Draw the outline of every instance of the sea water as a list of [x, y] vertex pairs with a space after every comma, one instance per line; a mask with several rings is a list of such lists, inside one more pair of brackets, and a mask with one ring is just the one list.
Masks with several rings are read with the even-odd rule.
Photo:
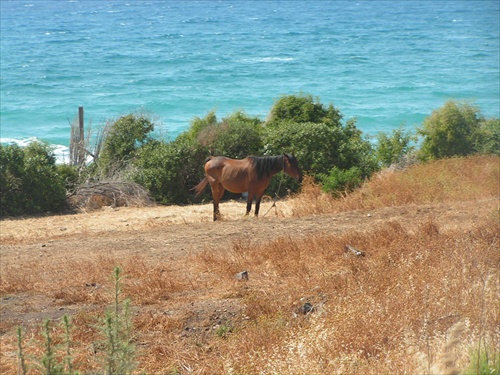
[[163, 135], [171, 139], [186, 130], [194, 117], [202, 117], [214, 109], [219, 119], [237, 110], [265, 119], [276, 100], [282, 95], [304, 93], [313, 95], [325, 104], [333, 103], [347, 119], [355, 117], [359, 128], [368, 135], [397, 128], [403, 123], [412, 128], [419, 126], [425, 117], [451, 99], [472, 99], [486, 117], [499, 117], [500, 97], [500, 2], [483, 0], [423, 1], [418, 0], [280, 1], [253, 1], [65, 0], [2, 0], [0, 4], [1, 16], [1, 82], [0, 125], [2, 142], [24, 143], [34, 139], [45, 140], [63, 152], [69, 144], [71, 122], [76, 118], [79, 105], [85, 108], [85, 123], [94, 127], [125, 114], [142, 111], [151, 112]]

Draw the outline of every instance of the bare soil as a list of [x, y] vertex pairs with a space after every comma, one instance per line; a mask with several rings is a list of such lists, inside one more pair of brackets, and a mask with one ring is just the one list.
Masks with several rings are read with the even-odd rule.
[[[0, 271], [32, 262], [48, 265], [70, 260], [75, 261], [89, 259], [103, 254], [121, 258], [140, 255], [153, 265], [162, 262], [182, 266], [189, 256], [204, 251], [216, 251], [243, 241], [247, 243], [268, 242], [284, 236], [294, 238], [323, 233], [331, 234], [371, 230], [388, 221], [397, 221], [410, 231], [422, 223], [431, 220], [439, 226], [440, 230], [469, 230], [482, 218], [491, 214], [500, 202], [497, 198], [475, 201], [441, 203], [434, 205], [413, 205], [303, 217], [294, 216], [294, 199], [278, 201], [276, 208], [272, 208], [271, 201], [263, 202], [259, 219], [244, 216], [245, 202], [229, 201], [221, 204], [221, 211], [224, 216], [222, 221], [212, 222], [212, 205], [135, 207], [131, 208], [106, 208], [88, 213], [7, 220], [0, 221], [1, 240], [0, 259]], [[63, 304], [46, 295], [21, 293], [0, 296], [0, 337], [10, 332], [14, 326], [20, 324], [26, 325], [43, 319], [54, 318], [92, 308], [88, 306]], [[176, 306], [176, 313], [183, 314], [191, 313], [185, 322], [184, 336], [189, 330], [189, 326], [206, 326], [234, 317], [238, 312], [238, 306], [229, 306], [227, 300], [186, 295]], [[158, 306], [148, 305], [137, 308], [156, 314]], [[82, 285], [82, 288], [92, 288], [96, 285]]]

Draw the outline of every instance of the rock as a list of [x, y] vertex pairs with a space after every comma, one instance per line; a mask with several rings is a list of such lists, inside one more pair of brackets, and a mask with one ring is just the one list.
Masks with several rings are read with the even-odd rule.
[[235, 278], [239, 280], [249, 281], [248, 280], [249, 278], [248, 271], [245, 270], [235, 275]]
[[300, 313], [305, 315], [313, 311], [314, 308], [313, 307], [311, 303], [307, 302], [304, 305], [299, 308], [299, 311]]

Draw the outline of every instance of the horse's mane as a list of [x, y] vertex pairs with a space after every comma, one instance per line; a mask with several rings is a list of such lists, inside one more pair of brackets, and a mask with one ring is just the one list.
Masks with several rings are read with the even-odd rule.
[[257, 177], [260, 178], [265, 176], [269, 176], [274, 173], [281, 171], [283, 168], [283, 160], [284, 156], [280, 155], [278, 156], [264, 156], [260, 157], [254, 156], [249, 156], [250, 161], [255, 168], [256, 169]]

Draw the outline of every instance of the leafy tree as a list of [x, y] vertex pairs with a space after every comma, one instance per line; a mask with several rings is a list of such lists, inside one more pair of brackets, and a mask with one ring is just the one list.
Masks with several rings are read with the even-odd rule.
[[98, 162], [99, 167], [108, 175], [122, 168], [130, 160], [134, 158], [138, 149], [144, 144], [151, 139], [149, 135], [154, 129], [154, 125], [151, 119], [144, 115], [129, 114], [121, 117], [113, 123], [109, 131], [105, 136], [102, 152], [100, 154]]
[[64, 180], [57, 172], [53, 150], [46, 144], [39, 142], [34, 142], [23, 149], [15, 145], [0, 146], [0, 216], [11, 215], [39, 213], [50, 211], [55, 212], [60, 211], [66, 207], [66, 192]]
[[377, 144], [374, 150], [376, 160], [383, 166], [387, 167], [400, 161], [402, 157], [413, 151], [415, 147], [410, 144], [416, 140], [416, 136], [409, 131], [406, 130], [404, 125], [402, 125], [397, 129], [393, 129], [390, 134], [383, 132], [378, 133], [376, 137], [377, 139]]
[[283, 122], [308, 123], [324, 123], [328, 125], [339, 125], [342, 118], [340, 111], [330, 104], [326, 107], [320, 102], [318, 98], [314, 99], [312, 95], [302, 94], [296, 95], [285, 95], [278, 99], [272, 108], [268, 117], [267, 126], [275, 126]]
[[425, 119], [422, 127], [417, 132], [424, 137], [420, 152], [420, 158], [424, 160], [429, 160], [455, 156], [464, 156], [472, 153], [476, 151], [474, 139], [479, 128], [482, 120], [479, 108], [467, 102], [451, 100], [438, 110], [433, 111], [431, 115]]

